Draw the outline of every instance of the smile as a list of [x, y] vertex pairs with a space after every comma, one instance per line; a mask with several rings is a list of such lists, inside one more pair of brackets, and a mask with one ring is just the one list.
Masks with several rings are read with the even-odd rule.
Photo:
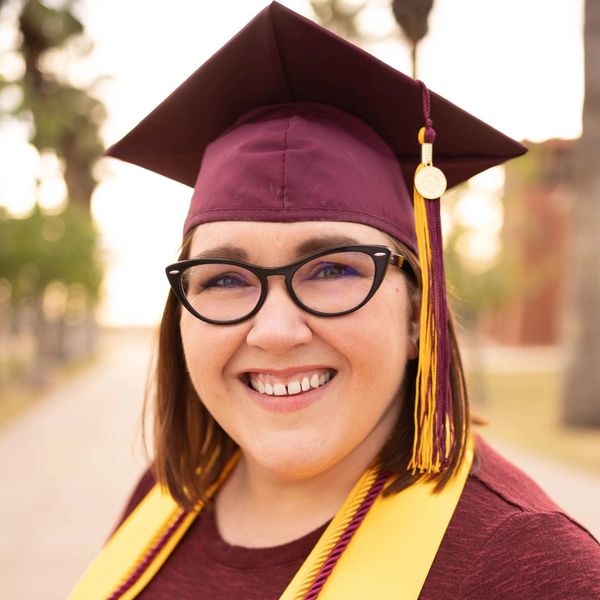
[[336, 371], [332, 369], [319, 369], [310, 372], [300, 373], [285, 379], [262, 373], [247, 373], [248, 382], [250, 387], [260, 394], [279, 396], [287, 396], [296, 395], [310, 390], [318, 388], [328, 383], [335, 376]]

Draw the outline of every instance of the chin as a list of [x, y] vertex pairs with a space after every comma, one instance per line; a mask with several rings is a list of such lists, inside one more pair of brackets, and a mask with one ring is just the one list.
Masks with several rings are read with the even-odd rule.
[[322, 475], [344, 458], [345, 453], [341, 448], [332, 449], [322, 441], [309, 443], [305, 440], [290, 440], [289, 436], [280, 443], [263, 443], [260, 448], [255, 447], [242, 449], [243, 455], [256, 464], [259, 468], [263, 469], [279, 479], [291, 481], [304, 480]]

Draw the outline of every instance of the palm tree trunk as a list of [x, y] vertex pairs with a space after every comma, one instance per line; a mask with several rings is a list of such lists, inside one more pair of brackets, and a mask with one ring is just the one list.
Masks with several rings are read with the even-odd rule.
[[567, 322], [567, 340], [568, 362], [563, 391], [563, 417], [566, 424], [600, 426], [600, 192], [600, 69], [600, 3], [596, 0], [586, 0], [584, 37], [585, 57], [585, 95], [583, 115], [583, 132], [578, 144], [576, 192], [577, 200], [573, 210], [571, 271], [570, 275]]

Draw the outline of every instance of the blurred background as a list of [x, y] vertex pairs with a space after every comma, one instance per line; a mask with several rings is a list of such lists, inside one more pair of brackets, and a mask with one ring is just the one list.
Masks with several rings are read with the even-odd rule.
[[[147, 464], [141, 437], [141, 414], [145, 382], [167, 286], [163, 266], [176, 259], [190, 189], [131, 166], [101, 158], [102, 149], [122, 136], [262, 8], [267, 0], [182, 1], [0, 0], [0, 576], [3, 598], [11, 600], [63, 598], [109, 534], [134, 483]], [[490, 423], [479, 430], [593, 533], [600, 536], [600, 163], [600, 3], [589, 0], [311, 0], [281, 2], [357, 43], [400, 70], [423, 79], [430, 88], [530, 147], [526, 157], [480, 175], [445, 196], [443, 207], [447, 272], [458, 317], [475, 413]]]

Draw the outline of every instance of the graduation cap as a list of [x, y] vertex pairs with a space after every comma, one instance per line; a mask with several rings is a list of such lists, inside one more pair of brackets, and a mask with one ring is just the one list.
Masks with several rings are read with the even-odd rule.
[[187, 233], [203, 222], [234, 220], [267, 221], [331, 220], [363, 223], [385, 231], [419, 253], [423, 287], [413, 457], [410, 465], [413, 470], [432, 472], [442, 469], [459, 432], [453, 432], [448, 374], [450, 358], [440, 222], [439, 197], [447, 185], [451, 187], [488, 168], [524, 153], [526, 148], [366, 52], [274, 1], [207, 61], [106, 154], [153, 171], [195, 188], [183, 232]]

